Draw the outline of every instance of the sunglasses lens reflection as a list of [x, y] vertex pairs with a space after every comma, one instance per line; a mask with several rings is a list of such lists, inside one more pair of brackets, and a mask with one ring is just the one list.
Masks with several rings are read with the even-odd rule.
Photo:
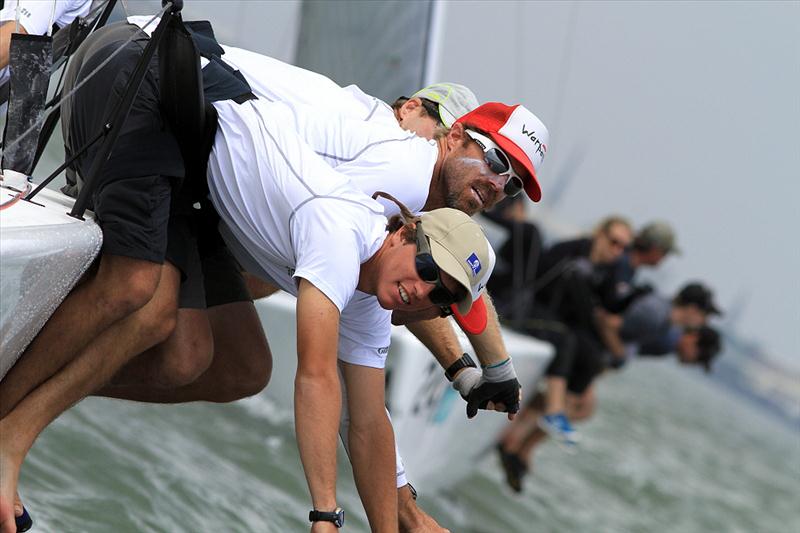
[[418, 254], [415, 261], [418, 274], [422, 280], [429, 283], [433, 283], [437, 281], [439, 277], [438, 272], [438, 268], [433, 260], [432, 256], [429, 254]]
[[504, 187], [504, 191], [506, 195], [510, 197], [518, 195], [523, 189], [523, 185], [522, 181], [519, 177], [515, 176], [510, 176]]
[[506, 173], [509, 169], [508, 162], [500, 151], [495, 149], [489, 149], [485, 154], [485, 158], [488, 165], [491, 170], [498, 175]]

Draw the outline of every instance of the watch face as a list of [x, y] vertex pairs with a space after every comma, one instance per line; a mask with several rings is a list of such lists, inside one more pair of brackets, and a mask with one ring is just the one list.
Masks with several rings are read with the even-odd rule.
[[343, 509], [339, 508], [337, 508], [336, 513], [336, 518], [333, 522], [336, 527], [339, 528], [343, 527], [344, 523], [344, 513]]

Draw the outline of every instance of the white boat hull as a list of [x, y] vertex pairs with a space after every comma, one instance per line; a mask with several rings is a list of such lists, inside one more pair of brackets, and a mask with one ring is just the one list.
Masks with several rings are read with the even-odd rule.
[[[99, 252], [102, 244], [102, 233], [90, 215], [82, 221], [67, 215], [73, 200], [58, 192], [45, 189], [34, 198], [33, 202], [20, 201], [0, 212], [0, 381], [2, 379], [47, 320], [89, 267]], [[3, 187], [0, 191], [5, 201], [11, 196], [12, 191]]]

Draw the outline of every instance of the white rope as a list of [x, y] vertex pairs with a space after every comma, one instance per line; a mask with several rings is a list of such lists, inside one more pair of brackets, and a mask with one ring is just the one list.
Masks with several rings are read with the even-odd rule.
[[[5, 151], [15, 146], [25, 137], [36, 130], [47, 118], [51, 114], [61, 107], [63, 103], [75, 93], [117, 55], [123, 50], [125, 46], [138, 36], [138, 31], [127, 39], [123, 44], [101, 63], [87, 76], [82, 80], [68, 93], [61, 98], [61, 100], [49, 110], [27, 130], [18, 137], [2, 150], [0, 150], [0, 156]], [[169, 2], [160, 12], [155, 15], [144, 25], [142, 29], [147, 27], [166, 13], [172, 6], [172, 2]]]

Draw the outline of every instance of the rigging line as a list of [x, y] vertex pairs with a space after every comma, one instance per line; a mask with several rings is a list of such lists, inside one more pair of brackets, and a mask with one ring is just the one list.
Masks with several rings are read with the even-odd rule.
[[[105, 0], [94, 7], [84, 18], [84, 20], [91, 20], [93, 16], [94, 16], [100, 11], [106, 7], [111, 0]], [[98, 21], [96, 19], [91, 23], [93, 24]]]
[[86, 150], [103, 137], [104, 137], [107, 132], [107, 128], [102, 128], [96, 136], [80, 149], [73, 156], [68, 159], [52, 172], [48, 177], [41, 181], [37, 187], [24, 198], [29, 201], [35, 196], [64, 170], [70, 166], [78, 157], [82, 156]]
[[[136, 38], [141, 36], [137, 32], [132, 35], [116, 50], [99, 65], [86, 77], [79, 82], [69, 93], [62, 97], [60, 101], [50, 109], [38, 120], [29, 128], [2, 150], [0, 150], [0, 154], [11, 147], [16, 146], [25, 137], [36, 130], [47, 118], [51, 114], [61, 107], [65, 101], [69, 98], [76, 92], [95, 75], [117, 55], [131, 42]], [[172, 2], [169, 2], [160, 12], [155, 15], [144, 25], [142, 29], [147, 27], [166, 13], [166, 11], [172, 8]]]
[[[45, 108], [53, 107], [55, 98], [60, 98], [61, 86], [71, 55], [76, 50], [69, 51], [73, 45], [70, 43], [69, 47], [61, 59], [63, 64], [59, 66], [61, 70], [59, 78], [54, 93], [54, 97], [45, 106]], [[95, 30], [100, 18], [100, 15], [93, 19], [101, 10], [104, 10], [111, 0], [105, 0], [96, 6], [84, 19], [92, 29], [88, 30], [90, 35]]]
[[571, 70], [575, 39], [574, 37], [577, 25], [580, 3], [576, 0], [572, 4], [570, 11], [565, 34], [559, 73], [556, 84], [556, 95], [555, 108], [553, 120], [553, 135], [551, 135], [551, 145], [555, 145], [553, 139], [557, 137], [560, 130], [561, 120], [564, 108], [566, 87]]

